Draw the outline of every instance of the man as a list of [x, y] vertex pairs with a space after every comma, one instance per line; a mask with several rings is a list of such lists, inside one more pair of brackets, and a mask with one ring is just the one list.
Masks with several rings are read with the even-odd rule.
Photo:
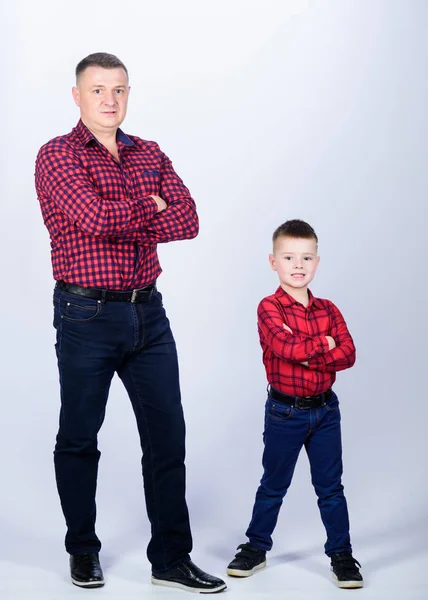
[[198, 219], [194, 202], [188, 190], [156, 143], [125, 135], [119, 127], [126, 116], [129, 88], [127, 69], [117, 57], [103, 52], [87, 56], [77, 66], [73, 97], [82, 117], [70, 134], [53, 139], [41, 148], [36, 161], [36, 187], [44, 220], [51, 238], [53, 273], [56, 283], [54, 294], [54, 324], [57, 334], [56, 349], [60, 379], [61, 397], [60, 421], [54, 454], [57, 485], [67, 527], [65, 545], [70, 557], [71, 580], [78, 586], [89, 588], [105, 585], [98, 554], [101, 544], [95, 532], [96, 505], [95, 500], [98, 460], [97, 435], [103, 421], [110, 383], [116, 371], [128, 391], [136, 418], [143, 452], [142, 465], [146, 503], [152, 534], [147, 553], [152, 566], [152, 583], [205, 593], [221, 591], [227, 587], [223, 581], [200, 570], [190, 559], [192, 541], [185, 497], [185, 428], [180, 395], [178, 367], [175, 344], [155, 281], [161, 272], [157, 254], [157, 243], [194, 238], [198, 232]]

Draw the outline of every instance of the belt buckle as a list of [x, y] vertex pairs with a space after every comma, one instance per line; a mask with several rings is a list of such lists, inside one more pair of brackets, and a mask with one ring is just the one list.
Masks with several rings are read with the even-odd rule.
[[308, 399], [304, 397], [296, 397], [295, 403], [295, 407], [301, 410], [309, 409], [310, 407], [310, 400], [308, 403]]
[[131, 298], [130, 302], [133, 303], [135, 303], [136, 302], [138, 290], [136, 289], [135, 288], [132, 292]]

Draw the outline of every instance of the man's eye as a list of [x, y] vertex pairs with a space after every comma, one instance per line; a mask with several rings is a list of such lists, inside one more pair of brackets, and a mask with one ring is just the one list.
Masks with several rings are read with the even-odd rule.
[[116, 91], [117, 94], [122, 94], [124, 90], [120, 89], [119, 89], [117, 90]]
[[101, 90], [99, 89], [95, 89], [94, 92], [96, 94], [100, 94], [101, 92]]

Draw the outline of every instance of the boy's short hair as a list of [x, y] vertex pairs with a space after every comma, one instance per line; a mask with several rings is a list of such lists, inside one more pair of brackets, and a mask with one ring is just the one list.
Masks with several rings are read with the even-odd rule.
[[107, 69], [122, 68], [125, 72], [128, 77], [128, 71], [126, 67], [122, 61], [114, 55], [108, 53], [102, 52], [97, 52], [99, 53], [94, 53], [87, 56], [78, 63], [75, 70], [76, 80], [79, 78], [80, 74], [88, 68], [92, 66], [101, 67]]
[[318, 238], [314, 230], [311, 225], [304, 221], [299, 219], [292, 219], [294, 220], [289, 220], [282, 224], [274, 231], [272, 239], [274, 245], [278, 238], [283, 237], [287, 237], [309, 239], [314, 239], [317, 244], [318, 242]]

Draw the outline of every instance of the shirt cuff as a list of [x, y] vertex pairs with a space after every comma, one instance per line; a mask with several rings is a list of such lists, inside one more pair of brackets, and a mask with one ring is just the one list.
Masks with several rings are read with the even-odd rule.
[[141, 199], [138, 199], [137, 202], [143, 206], [146, 213], [145, 218], [145, 220], [151, 220], [158, 212], [158, 205], [154, 198], [150, 196]]
[[[316, 360], [319, 358], [323, 360], [319, 363], [325, 365], [325, 355], [329, 350], [329, 345], [326, 336], [321, 335], [319, 338], [319, 342], [312, 351], [307, 354], [307, 360], [310, 365], [314, 365]], [[318, 367], [312, 366], [310, 368], [316, 368]]]
[[317, 355], [308, 360], [308, 368], [310, 369], [317, 370], [322, 372], [325, 369], [326, 365], [326, 361], [325, 354], [321, 353]]
[[323, 355], [329, 351], [329, 345], [326, 336], [320, 335], [322, 336], [318, 336], [319, 343], [315, 345], [314, 349], [312, 351], [307, 354], [307, 360], [311, 360], [319, 355]]
[[320, 352], [323, 353], [329, 352], [330, 348], [329, 349], [329, 344], [326, 336], [321, 336]]

